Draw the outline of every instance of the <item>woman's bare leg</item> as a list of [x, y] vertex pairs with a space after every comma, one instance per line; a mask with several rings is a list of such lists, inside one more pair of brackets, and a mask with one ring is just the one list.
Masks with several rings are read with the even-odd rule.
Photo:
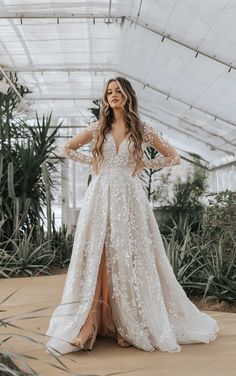
[[[87, 340], [89, 338], [93, 336], [95, 328], [95, 325], [97, 325], [96, 319], [97, 317], [97, 307], [100, 300], [102, 285], [102, 273], [106, 272], [104, 271], [106, 267], [105, 258], [105, 250], [104, 248], [102, 255], [100, 263], [99, 268], [96, 287], [93, 301], [88, 315], [81, 329], [79, 334], [76, 338], [74, 342], [78, 344], [84, 344]], [[123, 339], [117, 331], [117, 342], [120, 347], [127, 347], [131, 346], [128, 342]]]
[[97, 325], [96, 321], [97, 311], [97, 307], [99, 300], [101, 292], [102, 276], [102, 272], [103, 264], [105, 261], [105, 250], [103, 250], [98, 273], [97, 282], [94, 297], [89, 313], [81, 329], [79, 334], [76, 338], [76, 342], [79, 342], [80, 344], [84, 344], [87, 340], [89, 338], [93, 335], [95, 329], [95, 325]]

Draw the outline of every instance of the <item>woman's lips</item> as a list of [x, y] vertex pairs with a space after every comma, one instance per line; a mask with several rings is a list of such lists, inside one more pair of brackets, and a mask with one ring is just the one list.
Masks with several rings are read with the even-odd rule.
[[117, 102], [118, 100], [117, 99], [113, 99], [112, 102], [113, 104], [113, 102]]

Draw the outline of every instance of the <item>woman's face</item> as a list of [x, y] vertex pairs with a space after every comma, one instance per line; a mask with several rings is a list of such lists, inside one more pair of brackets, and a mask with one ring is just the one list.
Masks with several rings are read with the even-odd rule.
[[117, 82], [115, 81], [113, 81], [109, 83], [107, 90], [107, 100], [109, 104], [109, 106], [113, 109], [114, 109], [125, 106], [124, 105], [124, 97]]

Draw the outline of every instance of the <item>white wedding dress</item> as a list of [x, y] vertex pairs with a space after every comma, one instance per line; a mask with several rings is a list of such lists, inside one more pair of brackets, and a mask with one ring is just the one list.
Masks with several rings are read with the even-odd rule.
[[[177, 280], [165, 252], [158, 226], [151, 207], [138, 176], [132, 176], [132, 159], [129, 159], [128, 146], [128, 138], [124, 139], [117, 151], [114, 137], [110, 131], [105, 142], [103, 151], [105, 159], [99, 174], [94, 175], [87, 189], [77, 224], [72, 255], [67, 275], [61, 302], [52, 315], [47, 333], [50, 338], [47, 344], [48, 349], [61, 353], [66, 353], [79, 350], [68, 343], [78, 335], [86, 319], [93, 301], [96, 285], [99, 266], [103, 250], [105, 249], [107, 281], [109, 291], [110, 321], [110, 335], [116, 329], [123, 338], [137, 348], [147, 351], [161, 350], [172, 353], [181, 351], [181, 344], [197, 343], [201, 342], [208, 343], [216, 339], [219, 328], [216, 321], [208, 315], [200, 311], [188, 298], [185, 292]], [[144, 129], [144, 139], [143, 148], [149, 145], [155, 146], [161, 142], [166, 151], [165, 155], [146, 162], [145, 167], [150, 168], [169, 166], [175, 163], [176, 157], [168, 152], [168, 145], [150, 125], [142, 122]], [[73, 150], [69, 150], [67, 156], [82, 163], [91, 163], [91, 157]], [[100, 123], [96, 122], [88, 127], [93, 136], [92, 142], [95, 142], [96, 130]]]

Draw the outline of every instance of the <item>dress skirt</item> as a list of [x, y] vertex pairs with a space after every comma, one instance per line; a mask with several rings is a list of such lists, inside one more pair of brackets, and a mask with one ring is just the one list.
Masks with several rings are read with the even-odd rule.
[[94, 176], [86, 192], [83, 205], [78, 220], [72, 254], [61, 301], [52, 316], [47, 333], [50, 337], [47, 346], [51, 351], [61, 354], [78, 350], [68, 343], [77, 336], [81, 329], [91, 308], [96, 287], [100, 262], [104, 262], [103, 266], [101, 300], [97, 314], [98, 334], [115, 337], [116, 331], [128, 342], [137, 348], [147, 351], [152, 351], [156, 349], [172, 353], [181, 351], [181, 344], [197, 343], [201, 342], [208, 343], [216, 339], [219, 328], [216, 321], [209, 315], [200, 311], [188, 298], [185, 292], [177, 280], [165, 252], [160, 232], [151, 206], [142, 187], [141, 180], [136, 176], [132, 176], [129, 169], [125, 169], [118, 164], [115, 168], [105, 169], [98, 175]]

